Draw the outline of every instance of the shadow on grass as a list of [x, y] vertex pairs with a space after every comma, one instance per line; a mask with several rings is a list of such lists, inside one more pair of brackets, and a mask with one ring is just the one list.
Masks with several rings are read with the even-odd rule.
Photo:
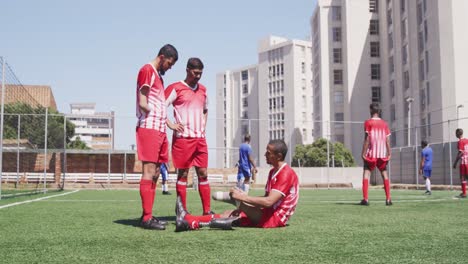
[[368, 207], [369, 206], [361, 205], [360, 202], [337, 202], [334, 204], [341, 205], [356, 206]]
[[[114, 223], [119, 224], [136, 227], [139, 227], [140, 225], [140, 218], [134, 218], [132, 219], [123, 219], [115, 220]], [[176, 218], [175, 216], [160, 216], [162, 217], [157, 217], [158, 219], [170, 222], [172, 221], [175, 222]]]

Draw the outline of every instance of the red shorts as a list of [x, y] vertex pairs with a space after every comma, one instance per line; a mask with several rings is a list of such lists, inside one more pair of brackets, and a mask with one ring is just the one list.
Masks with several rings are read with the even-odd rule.
[[190, 168], [194, 166], [202, 168], [208, 168], [208, 150], [205, 138], [179, 138], [173, 137], [172, 148], [172, 158], [174, 166], [179, 169], [185, 169]]
[[373, 158], [367, 157], [364, 162], [364, 169], [367, 170], [373, 171], [376, 167], [381, 171], [385, 171], [387, 166], [388, 160], [387, 158]]
[[138, 159], [142, 161], [148, 162], [159, 163], [164, 163], [168, 162], [168, 142], [167, 138], [166, 133], [152, 129], [137, 127], [136, 130], [136, 138]]
[[460, 164], [460, 176], [468, 176], [468, 164]]
[[240, 212], [240, 226], [243, 227], [249, 227], [268, 228], [272, 228], [283, 227], [286, 225], [273, 213], [275, 212], [273, 208], [266, 208], [262, 209], [263, 212], [262, 217], [258, 224], [254, 224], [247, 216], [244, 212]]

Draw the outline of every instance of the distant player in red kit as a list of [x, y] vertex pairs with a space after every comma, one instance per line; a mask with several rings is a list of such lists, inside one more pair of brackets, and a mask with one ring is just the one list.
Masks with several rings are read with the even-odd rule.
[[157, 230], [164, 230], [167, 223], [152, 216], [152, 210], [154, 202], [156, 186], [160, 172], [160, 164], [168, 162], [168, 141], [166, 135], [166, 122], [167, 116], [163, 81], [162, 77], [166, 71], [170, 69], [176, 62], [178, 58], [178, 52], [172, 45], [168, 44], [161, 48], [156, 58], [142, 67], [139, 72], [137, 81], [136, 98], [136, 115], [138, 120], [136, 128], [136, 141], [137, 145], [138, 159], [142, 161], [143, 167], [142, 177], [140, 183], [140, 193], [143, 211], [140, 224], [143, 228]]
[[390, 190], [390, 183], [387, 170], [387, 164], [390, 159], [391, 155], [390, 141], [389, 137], [391, 133], [386, 122], [380, 118], [381, 109], [379, 103], [372, 103], [370, 106], [370, 112], [371, 118], [365, 121], [364, 126], [365, 136], [362, 151], [362, 155], [364, 166], [362, 189], [363, 193], [363, 199], [359, 204], [369, 206], [368, 195], [369, 178], [372, 171], [377, 167], [381, 173], [384, 182], [384, 186], [386, 197], [386, 205], [388, 206], [392, 205]]
[[456, 136], [459, 140], [458, 145], [458, 154], [454, 162], [453, 167], [455, 169], [459, 160], [461, 160], [460, 167], [460, 177], [462, 192], [458, 197], [461, 198], [465, 198], [467, 197], [466, 190], [466, 185], [467, 185], [466, 181], [468, 177], [468, 139], [464, 138], [463, 137], [463, 131], [461, 128], [457, 128], [459, 129], [456, 129]]
[[208, 105], [206, 87], [198, 82], [202, 76], [204, 66], [202, 62], [199, 58], [190, 58], [187, 63], [186, 74], [186, 78], [182, 81], [171, 84], [165, 91], [166, 103], [173, 106], [175, 122], [167, 121], [168, 127], [174, 131], [172, 145], [172, 155], [173, 163], [178, 172], [176, 187], [177, 194], [186, 210], [186, 196], [187, 178], [190, 167], [194, 166], [198, 177], [198, 188], [202, 204], [204, 215], [214, 214], [210, 208], [211, 190], [209, 185], [207, 172], [208, 162], [208, 151], [205, 132], [208, 113]]

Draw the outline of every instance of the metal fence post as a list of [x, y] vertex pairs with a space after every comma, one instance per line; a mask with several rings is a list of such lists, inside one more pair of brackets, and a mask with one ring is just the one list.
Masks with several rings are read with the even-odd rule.
[[416, 184], [416, 189], [419, 190], [419, 172], [418, 155], [418, 131], [416, 127], [415, 128], [415, 162], [415, 166]]
[[47, 168], [47, 146], [48, 140], [47, 142], [48, 131], [47, 126], [48, 128], [48, 109], [46, 106], [45, 113], [45, 124], [44, 143], [44, 183], [43, 181], [44, 187], [44, 193], [47, 191], [46, 186]]
[[452, 167], [452, 146], [450, 138], [450, 120], [448, 120], [448, 128], [449, 134], [448, 132], [449, 138], [448, 142], [449, 146], [449, 166], [450, 184], [450, 190], [453, 190], [453, 171], [451, 167]]
[[3, 176], [2, 178], [3, 172], [3, 138], [4, 118], [4, 107], [5, 87], [5, 61], [3, 57], [0, 57], [0, 60], [2, 64], [2, 81], [1, 102], [1, 108], [0, 129], [0, 201], [2, 198], [2, 191], [1, 193], [2, 188], [2, 184]]
[[65, 186], [65, 182], [67, 169], [67, 140], [66, 142], [67, 134], [66, 115], [64, 115], [64, 150], [62, 176], [62, 184], [61, 189], [63, 190]]
[[18, 118], [17, 133], [17, 171], [16, 188], [19, 184], [19, 169], [20, 155], [19, 151], [20, 147], [20, 136], [21, 120], [21, 116], [22, 115], [18, 114]]

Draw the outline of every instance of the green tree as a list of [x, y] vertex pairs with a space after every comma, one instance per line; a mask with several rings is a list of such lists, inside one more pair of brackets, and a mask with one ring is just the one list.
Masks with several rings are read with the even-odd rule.
[[[28, 139], [30, 143], [34, 145], [38, 148], [44, 148], [45, 142], [44, 138], [45, 128], [45, 108], [40, 106], [38, 107], [32, 107], [24, 103], [13, 103], [5, 105], [4, 128], [4, 138], [9, 139], [17, 139], [18, 127], [18, 115], [20, 115], [20, 138], [24, 139]], [[49, 109], [47, 121], [47, 147], [50, 149], [62, 149], [64, 146], [64, 116], [59, 114], [57, 111]], [[75, 132], [75, 125], [69, 121], [66, 121], [66, 127], [65, 138], [66, 144], [69, 144]]]
[[[300, 161], [300, 167], [327, 167], [327, 140], [321, 137], [312, 144], [306, 145], [297, 145], [294, 157], [293, 156], [292, 166], [299, 166], [299, 159]], [[346, 167], [350, 167], [355, 166], [354, 158], [352, 155], [351, 151], [346, 148], [342, 143], [338, 142], [329, 144], [330, 162], [331, 166], [332, 153], [335, 157], [335, 166], [340, 167], [344, 165]]]
[[88, 147], [85, 142], [81, 141], [80, 137], [76, 137], [75, 140], [72, 141], [67, 144], [67, 148], [70, 149], [92, 149]]

